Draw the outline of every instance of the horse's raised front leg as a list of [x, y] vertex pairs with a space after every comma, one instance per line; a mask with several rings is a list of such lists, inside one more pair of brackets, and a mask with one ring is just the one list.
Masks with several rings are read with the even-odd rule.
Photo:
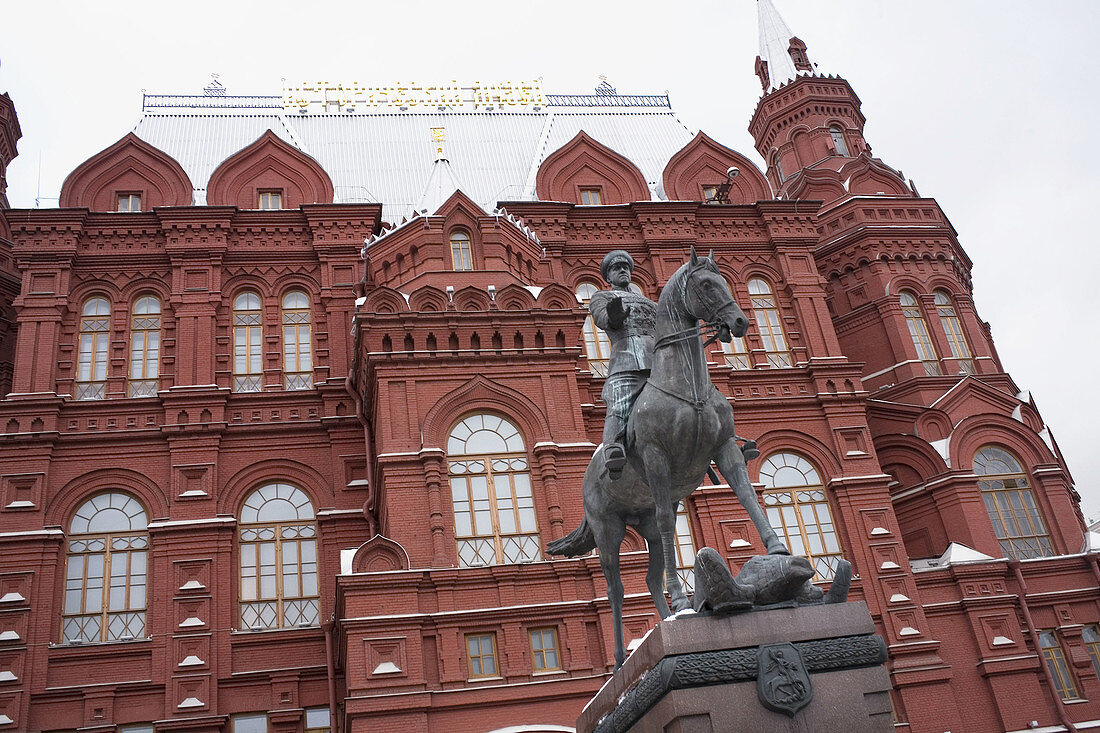
[[648, 544], [649, 558], [646, 581], [654, 603], [661, 618], [666, 618], [671, 613], [665, 597], [664, 578], [664, 561], [663, 546], [657, 524], [655, 514], [650, 514], [636, 528]]
[[675, 515], [670, 497], [671, 491], [671, 473], [668, 459], [663, 451], [657, 446], [650, 444], [644, 450], [643, 459], [647, 481], [651, 490], [654, 504], [657, 528], [659, 532], [664, 560], [665, 584], [671, 600], [671, 610], [677, 612], [690, 607], [690, 602], [685, 595], [676, 570], [675, 543]]
[[626, 658], [622, 627], [622, 612], [624, 596], [624, 587], [621, 579], [619, 557], [621, 543], [625, 535], [625, 522], [618, 516], [610, 512], [592, 524], [600, 559], [601, 569], [606, 581], [608, 599], [612, 614], [614, 630], [614, 643], [615, 669], [621, 667]]
[[732, 437], [719, 450], [715, 460], [721, 473], [727, 482], [733, 489], [738, 499], [747, 511], [765, 545], [768, 554], [791, 554], [770, 524], [758, 501], [755, 491], [750, 483], [743, 454]]

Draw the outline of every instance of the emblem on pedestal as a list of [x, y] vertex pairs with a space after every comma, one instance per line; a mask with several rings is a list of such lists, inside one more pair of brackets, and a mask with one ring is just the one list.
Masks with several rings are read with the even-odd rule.
[[792, 716], [810, 702], [813, 696], [812, 685], [804, 663], [798, 650], [791, 643], [760, 645], [757, 656], [758, 666], [757, 682], [759, 698], [764, 706], [771, 710]]

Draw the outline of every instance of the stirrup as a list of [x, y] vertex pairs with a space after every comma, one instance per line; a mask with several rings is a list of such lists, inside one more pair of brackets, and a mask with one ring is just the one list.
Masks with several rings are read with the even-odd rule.
[[613, 442], [606, 445], [604, 451], [605, 464], [610, 480], [616, 480], [621, 477], [624, 468], [626, 463], [626, 456], [625, 451], [622, 445], [618, 443]]

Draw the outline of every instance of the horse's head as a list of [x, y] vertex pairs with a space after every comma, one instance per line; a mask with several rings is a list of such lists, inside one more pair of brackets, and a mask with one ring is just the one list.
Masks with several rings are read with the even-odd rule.
[[732, 337], [743, 337], [747, 331], [750, 322], [732, 296], [726, 281], [719, 272], [713, 258], [713, 251], [709, 257], [698, 257], [692, 246], [691, 258], [684, 282], [684, 304], [690, 314], [706, 323], [717, 327], [719, 340], [728, 343]]

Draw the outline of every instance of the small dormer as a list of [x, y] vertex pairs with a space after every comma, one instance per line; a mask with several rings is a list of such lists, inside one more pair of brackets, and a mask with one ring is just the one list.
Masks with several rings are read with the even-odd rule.
[[789, 43], [788, 52], [797, 71], [803, 71], [812, 72], [813, 68], [806, 51], [806, 44], [800, 39], [796, 37], [791, 37]]
[[574, 138], [543, 160], [536, 175], [536, 191], [539, 200], [567, 202], [585, 206], [612, 205], [651, 200], [651, 194], [645, 178], [633, 162], [581, 131]]
[[770, 79], [767, 61], [762, 59], [760, 56], [757, 56], [755, 62], [755, 72], [759, 79], [765, 92], [770, 88]]
[[295, 209], [304, 204], [333, 203], [334, 187], [329, 176], [315, 159], [283, 140], [269, 129], [253, 143], [224, 160], [210, 176], [206, 198], [207, 204], [235, 206], [240, 209]]
[[749, 204], [772, 198], [771, 189], [766, 179], [752, 161], [737, 152], [718, 143], [700, 131], [693, 140], [670, 158], [662, 174], [662, 185], [665, 197], [670, 200], [695, 201], [706, 203]]
[[107, 212], [124, 212], [151, 211], [154, 207], [191, 205], [192, 199], [192, 185], [186, 173], [175, 159], [130, 132], [113, 145], [94, 155], [71, 172], [62, 185], [59, 204], [63, 208], [86, 208], [92, 211]]

